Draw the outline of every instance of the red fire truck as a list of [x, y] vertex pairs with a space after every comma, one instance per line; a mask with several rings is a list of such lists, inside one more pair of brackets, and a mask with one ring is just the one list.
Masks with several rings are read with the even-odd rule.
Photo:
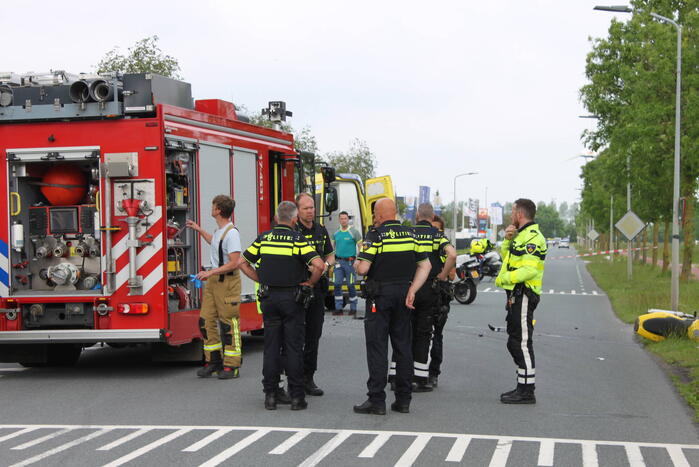
[[[305, 177], [290, 134], [253, 125], [239, 115], [232, 103], [214, 99], [193, 101], [190, 84], [153, 74], [71, 75], [62, 71], [28, 75], [0, 74], [0, 204], [8, 208], [0, 217], [0, 361], [37, 365], [75, 363], [83, 348], [101, 342], [116, 345], [150, 343], [157, 357], [181, 350], [178, 359], [201, 359], [198, 320], [202, 294], [191, 277], [209, 264], [209, 245], [184, 225], [190, 218], [210, 232], [216, 228], [210, 213], [211, 199], [219, 193], [230, 194], [236, 201], [234, 220], [245, 248], [259, 232], [269, 229], [276, 204], [292, 197]], [[242, 279], [241, 331], [261, 330], [263, 323], [256, 307], [254, 282]], [[288, 115], [283, 102], [271, 102], [267, 113], [272, 121], [281, 121]]]

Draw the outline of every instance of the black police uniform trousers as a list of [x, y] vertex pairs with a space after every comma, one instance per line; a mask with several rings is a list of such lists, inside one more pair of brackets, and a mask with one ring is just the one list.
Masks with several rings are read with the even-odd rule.
[[433, 279], [428, 279], [422, 287], [417, 291], [414, 304], [415, 308], [412, 321], [413, 331], [414, 380], [418, 382], [427, 382], [429, 374], [430, 343], [431, 343], [434, 316], [437, 309], [438, 294], [433, 287]]
[[449, 303], [443, 303], [441, 297], [438, 296], [437, 305], [433, 317], [433, 329], [432, 345], [430, 353], [429, 374], [431, 376], [439, 376], [441, 372], [441, 365], [443, 361], [443, 332], [448, 316], [450, 309]]
[[376, 405], [384, 405], [386, 397], [385, 388], [387, 383], [388, 363], [388, 340], [390, 336], [393, 356], [396, 362], [395, 391], [396, 400], [400, 403], [409, 404], [411, 399], [413, 371], [411, 312], [405, 305], [409, 283], [382, 283], [378, 295], [374, 297], [375, 311], [368, 311], [364, 321], [369, 377], [367, 383], [369, 401]]
[[322, 331], [324, 322], [325, 304], [325, 299], [327, 291], [327, 287], [322, 278], [314, 288], [314, 298], [312, 299], [306, 312], [305, 336], [304, 355], [304, 376], [309, 379], [316, 372], [319, 346], [319, 341], [322, 335]]
[[[274, 393], [278, 388], [281, 371], [285, 369], [288, 381], [289, 390], [291, 398], [301, 398], [305, 397], [303, 374], [303, 350], [305, 331], [305, 315], [302, 305], [296, 302], [297, 287], [286, 287], [282, 288], [270, 287], [267, 295], [261, 301], [261, 308], [263, 317], [264, 327], [263, 384], [265, 393]], [[285, 355], [283, 362], [281, 352], [283, 348]]]
[[507, 290], [506, 318], [508, 339], [507, 347], [517, 367], [517, 378], [518, 386], [523, 384], [525, 389], [533, 390], [535, 382], [535, 357], [533, 347], [533, 314], [539, 302], [540, 297], [523, 284], [517, 284], [514, 290]]

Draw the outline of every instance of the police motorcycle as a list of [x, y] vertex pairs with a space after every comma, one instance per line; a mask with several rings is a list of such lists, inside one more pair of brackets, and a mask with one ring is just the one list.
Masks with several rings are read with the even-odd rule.
[[496, 278], [499, 273], [502, 266], [502, 259], [499, 253], [496, 251], [495, 246], [489, 239], [477, 239], [472, 241], [470, 251], [471, 255], [477, 259], [479, 263], [479, 267], [480, 281], [484, 277], [489, 277]]
[[460, 265], [456, 268], [456, 276], [457, 280], [453, 283], [453, 294], [455, 299], [462, 304], [470, 304], [475, 300], [477, 293], [476, 285], [480, 281], [482, 276], [479, 271], [480, 267], [480, 261], [476, 258], [472, 256], [468, 256], [465, 262]]

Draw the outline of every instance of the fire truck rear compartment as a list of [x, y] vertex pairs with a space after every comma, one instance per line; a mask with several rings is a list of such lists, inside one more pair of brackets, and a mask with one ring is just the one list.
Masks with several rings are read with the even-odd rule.
[[[99, 199], [99, 152], [84, 151], [78, 154], [64, 155], [59, 152], [8, 157], [9, 175], [11, 261], [10, 295], [16, 296], [71, 295], [101, 294], [101, 258], [100, 223], [97, 207]], [[44, 320], [52, 321], [53, 312], [48, 312]], [[60, 304], [65, 312], [69, 304]], [[58, 318], [61, 312], [56, 312], [57, 321], [66, 321]], [[69, 311], [65, 316], [75, 316]]]

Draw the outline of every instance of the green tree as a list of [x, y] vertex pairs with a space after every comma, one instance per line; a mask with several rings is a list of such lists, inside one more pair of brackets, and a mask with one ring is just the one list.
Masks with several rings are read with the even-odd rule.
[[159, 39], [157, 35], [142, 39], [129, 48], [126, 54], [121, 54], [118, 47], [116, 47], [106, 53], [97, 65], [97, 73], [111, 72], [134, 73], [153, 73], [176, 79], [181, 79], [179, 62], [175, 58], [162, 52], [158, 44]]
[[[593, 40], [593, 48], [587, 58], [586, 75], [589, 81], [581, 90], [581, 100], [588, 110], [598, 117], [596, 129], [582, 134], [586, 145], [594, 151], [602, 150], [596, 169], [583, 169], [584, 186], [581, 216], [597, 221], [596, 225], [608, 225], [609, 197], [614, 194], [615, 212], [625, 211], [625, 184], [630, 181], [632, 189], [632, 208], [646, 221], [667, 224], [672, 208], [672, 184], [674, 140], [676, 33], [672, 26], [654, 20], [649, 13], [654, 12], [677, 20], [683, 27], [683, 69], [693, 71], [683, 73], [682, 104], [682, 196], [694, 201], [699, 173], [699, 74], [693, 72], [699, 65], [699, 50], [696, 45], [699, 38], [699, 12], [695, 1], [673, 0], [633, 0], [634, 14], [625, 22], [613, 21], [607, 37]], [[683, 277], [688, 277], [692, 260], [693, 221], [684, 221], [685, 248], [683, 254]], [[685, 219], [692, 219], [695, 202], [691, 202]], [[654, 227], [653, 238], [657, 242], [658, 228]], [[606, 218], [604, 223], [597, 222], [602, 217]]]
[[351, 173], [359, 175], [364, 181], [375, 176], [376, 158], [375, 156], [365, 141], [356, 138], [351, 141], [349, 150], [345, 152], [337, 151], [326, 154], [324, 158], [331, 166], [335, 167], [338, 173]]
[[536, 219], [542, 233], [546, 237], [558, 237], [563, 235], [565, 226], [559, 215], [558, 211], [555, 206], [555, 203], [547, 204], [544, 202], [539, 202], [537, 206]]

